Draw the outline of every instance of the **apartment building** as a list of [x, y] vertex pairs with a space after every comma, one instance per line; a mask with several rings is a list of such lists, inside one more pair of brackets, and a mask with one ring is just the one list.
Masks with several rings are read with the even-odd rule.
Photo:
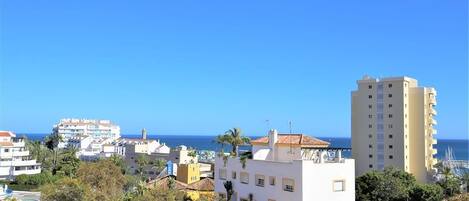
[[59, 147], [62, 148], [68, 146], [68, 141], [72, 138], [82, 136], [89, 136], [95, 139], [105, 139], [110, 138], [108, 139], [114, 140], [120, 138], [120, 127], [114, 124], [109, 120], [102, 120], [80, 119], [61, 119], [60, 122], [53, 127], [53, 133], [61, 135], [63, 138], [63, 142], [59, 143]]
[[0, 131], [0, 179], [13, 179], [17, 176], [23, 174], [37, 174], [41, 172], [41, 164], [37, 163], [30, 155], [28, 150], [26, 150], [25, 145], [24, 139], [20, 137], [16, 137], [16, 134], [9, 131]]
[[358, 89], [352, 92], [351, 96], [352, 102], [351, 106], [352, 144], [352, 156], [356, 161], [356, 174], [361, 175], [371, 170], [381, 170], [388, 166], [392, 166], [413, 174], [420, 183], [429, 181], [434, 170], [433, 166], [436, 162], [434, 156], [437, 150], [432, 147], [438, 142], [433, 137], [436, 131], [433, 127], [436, 123], [434, 117], [437, 113], [434, 108], [436, 104], [436, 92], [434, 88], [418, 86], [417, 80], [409, 77], [392, 77], [377, 79], [366, 76], [357, 81]]
[[232, 201], [245, 201], [249, 200], [266, 201], [299, 201], [304, 200], [355, 201], [355, 181], [354, 160], [342, 158], [341, 149], [329, 148], [329, 143], [303, 134], [280, 134], [275, 130], [270, 130], [268, 136], [251, 141], [252, 147], [252, 159], [248, 159], [243, 163], [239, 157], [233, 158], [229, 156], [220, 156], [215, 159], [215, 192], [221, 197], [227, 198], [226, 190], [224, 186], [225, 182], [230, 181], [233, 188]]

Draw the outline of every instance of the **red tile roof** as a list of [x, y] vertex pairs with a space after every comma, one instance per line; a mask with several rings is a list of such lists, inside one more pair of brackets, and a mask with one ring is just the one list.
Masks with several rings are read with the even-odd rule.
[[[299, 145], [302, 147], [325, 147], [329, 146], [330, 143], [310, 136], [302, 134], [278, 134], [278, 139], [276, 143], [276, 144], [291, 145]], [[254, 140], [251, 140], [251, 144], [265, 144], [269, 143], [269, 139], [266, 135], [266, 137], [262, 137]]]
[[12, 132], [8, 131], [0, 131], [0, 137], [14, 137], [14, 134]]

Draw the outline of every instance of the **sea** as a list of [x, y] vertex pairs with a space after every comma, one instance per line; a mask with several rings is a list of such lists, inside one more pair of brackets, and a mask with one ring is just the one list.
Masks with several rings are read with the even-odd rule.
[[[198, 150], [206, 150], [217, 151], [221, 150], [221, 145], [214, 142], [216, 136], [205, 136], [183, 135], [149, 135], [148, 138], [151, 139], [159, 139], [161, 143], [165, 143], [170, 147], [175, 147], [180, 145], [184, 145], [188, 147], [194, 148]], [[441, 159], [445, 159], [447, 150], [452, 149], [453, 159], [458, 160], [469, 160], [469, 139], [437, 139], [437, 144], [433, 146], [437, 149], [436, 158]], [[331, 143], [330, 147], [351, 148], [351, 138], [329, 137], [316, 137], [322, 140], [327, 141]], [[42, 140], [49, 134], [39, 134], [25, 134], [26, 137], [31, 140]], [[122, 138], [140, 138], [141, 135], [137, 134], [122, 134]], [[345, 157], [350, 157], [352, 153], [348, 152], [344, 152], [343, 155]], [[259, 138], [259, 136], [252, 136], [251, 139]], [[225, 146], [225, 150], [228, 151], [230, 148]], [[245, 146], [244, 149], [248, 149]]]

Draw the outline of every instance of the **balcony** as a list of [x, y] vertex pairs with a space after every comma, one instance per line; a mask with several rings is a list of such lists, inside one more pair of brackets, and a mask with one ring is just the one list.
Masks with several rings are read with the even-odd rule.
[[432, 107], [430, 107], [429, 112], [431, 115], [436, 116], [437, 114], [436, 110]]
[[428, 102], [432, 105], [436, 105], [437, 101], [436, 103], [436, 98], [434, 96], [430, 96], [428, 99]]
[[437, 125], [437, 121], [435, 119], [431, 118], [430, 119], [430, 124], [433, 125]]
[[14, 170], [13, 175], [16, 176], [23, 174], [39, 174], [41, 172], [41, 168], [40, 167], [36, 169], [17, 170]]
[[[431, 144], [433, 145], [437, 144], [437, 139], [431, 138]], [[435, 150], [436, 150], [436, 149], [435, 148]]]
[[12, 151], [12, 156], [29, 156], [29, 151], [14, 151], [13, 153]]
[[437, 134], [437, 130], [434, 128], [430, 127], [428, 133], [429, 131], [429, 135], [436, 135]]
[[431, 149], [432, 153], [431, 151], [432, 155], [438, 154], [437, 153], [437, 149]]
[[16, 161], [12, 161], [13, 166], [30, 166], [37, 165], [37, 164], [36, 160], [18, 160]]
[[13, 142], [13, 146], [16, 147], [25, 147], [25, 142], [24, 141], [20, 141], [18, 142]]

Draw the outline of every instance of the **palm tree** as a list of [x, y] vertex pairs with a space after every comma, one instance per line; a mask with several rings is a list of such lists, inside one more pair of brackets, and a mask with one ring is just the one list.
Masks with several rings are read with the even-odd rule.
[[148, 165], [149, 161], [148, 156], [144, 154], [140, 154], [137, 158], [135, 162], [137, 163], [138, 167], [138, 171], [142, 179], [143, 179], [143, 173], [146, 165]]
[[232, 146], [232, 148], [231, 155], [236, 156], [238, 155], [238, 149], [239, 145], [247, 144], [251, 141], [250, 140], [249, 138], [242, 135], [242, 132], [240, 128], [234, 128], [225, 132], [224, 137], [226, 142]]
[[158, 159], [154, 164], [153, 168], [159, 173], [166, 167], [166, 162], [167, 164], [166, 160], [162, 159]]
[[219, 135], [215, 138], [214, 142], [220, 145], [221, 145], [221, 153], [225, 152], [224, 151], [224, 147], [227, 143], [228, 145], [228, 136], [224, 135]]
[[57, 134], [58, 133], [53, 133], [46, 137], [45, 142], [46, 147], [50, 150], [54, 152], [54, 156], [53, 163], [54, 169], [56, 168], [57, 164], [57, 159], [58, 155], [57, 151], [59, 143], [63, 140], [61, 135]]

